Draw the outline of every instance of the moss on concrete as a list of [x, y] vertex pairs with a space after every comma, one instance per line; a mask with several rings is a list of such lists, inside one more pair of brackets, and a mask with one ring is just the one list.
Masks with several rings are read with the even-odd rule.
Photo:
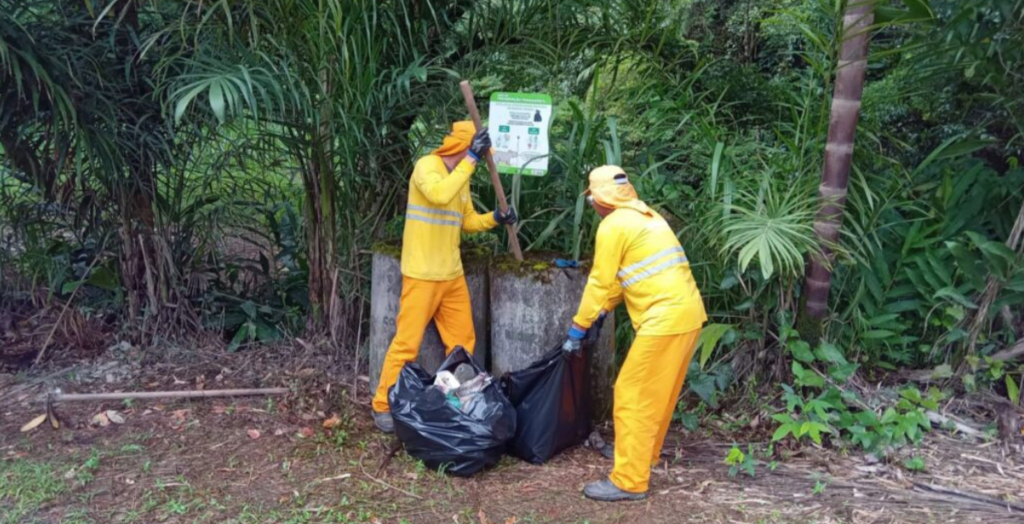
[[371, 248], [372, 252], [377, 253], [395, 258], [400, 258], [402, 249], [400, 240], [390, 240], [386, 241], [380, 241], [373, 244]]
[[[504, 253], [494, 254], [495, 247], [492, 243], [461, 242], [461, 256], [464, 268], [473, 269], [484, 267], [501, 274], [510, 274], [523, 277], [530, 276], [543, 281], [549, 280], [554, 270], [559, 270], [554, 261], [558, 258], [568, 258], [564, 254], [548, 251], [528, 252], [524, 254], [524, 260], [520, 261], [515, 259], [511, 253]], [[371, 248], [372, 252], [398, 259], [401, 257], [401, 239], [376, 242]], [[586, 260], [580, 261], [579, 270], [583, 272], [589, 271], [591, 262], [588, 256]]]
[[[468, 269], [472, 268], [474, 269], [488, 266], [492, 258], [493, 245], [478, 243], [463, 242], [461, 245], [461, 257], [464, 268]], [[381, 241], [374, 243], [371, 248], [372, 253], [384, 255], [396, 259], [400, 259], [402, 251], [402, 243], [400, 239], [392, 239], [394, 240]]]

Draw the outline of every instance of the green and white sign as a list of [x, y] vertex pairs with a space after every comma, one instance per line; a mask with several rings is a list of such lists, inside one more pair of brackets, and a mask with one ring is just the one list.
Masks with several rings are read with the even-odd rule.
[[489, 110], [489, 130], [494, 150], [494, 159], [500, 172], [504, 173], [543, 176], [548, 171], [549, 139], [549, 125], [552, 113], [552, 104], [550, 96], [542, 94], [497, 92], [491, 95]]

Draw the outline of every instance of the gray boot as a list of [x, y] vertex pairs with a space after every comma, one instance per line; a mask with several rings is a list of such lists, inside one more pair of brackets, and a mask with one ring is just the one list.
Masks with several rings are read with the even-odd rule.
[[584, 487], [583, 493], [588, 498], [597, 501], [607, 502], [630, 501], [637, 501], [646, 499], [648, 493], [631, 493], [620, 489], [616, 486], [608, 479], [599, 481], [588, 484]]
[[389, 412], [383, 412], [383, 413], [374, 411], [372, 414], [376, 427], [383, 432], [389, 434], [395, 432], [394, 421]]
[[600, 450], [600, 454], [606, 459], [610, 460], [614, 460], [614, 444], [605, 444]]

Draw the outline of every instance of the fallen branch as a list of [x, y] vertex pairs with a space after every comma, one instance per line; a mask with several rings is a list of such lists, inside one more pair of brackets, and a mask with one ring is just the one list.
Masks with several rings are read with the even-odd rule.
[[941, 426], [952, 424], [957, 431], [964, 434], [975, 438], [982, 439], [985, 437], [984, 433], [980, 430], [941, 414], [933, 411], [927, 411], [926, 414], [931, 423]]
[[981, 494], [961, 491], [956, 489], [943, 486], [915, 481], [911, 483], [919, 490], [933, 492], [975, 502], [979, 502], [1005, 508], [1009, 511], [1016, 511], [1024, 513], [1024, 504], [1015, 503], [998, 499]]
[[376, 477], [380, 477], [387, 465], [390, 461], [402, 448], [401, 443], [395, 442], [391, 447], [388, 453], [382, 460], [375, 474]]
[[154, 391], [137, 392], [66, 394], [57, 392], [44, 399], [52, 403], [65, 402], [101, 400], [150, 399], [179, 398], [202, 398], [242, 396], [277, 395], [289, 393], [290, 389], [282, 388], [237, 389], [209, 390]]
[[1011, 361], [1016, 359], [1017, 357], [1024, 356], [1024, 340], [1008, 348], [991, 355], [990, 359], [997, 361]]
[[364, 475], [371, 480], [385, 487], [404, 494], [411, 497], [422, 500], [422, 497], [410, 492], [392, 485], [384, 481], [369, 474], [363, 465], [363, 457], [360, 457], [359, 466]]
[[39, 352], [33, 362], [33, 366], [38, 365], [41, 361], [55, 334], [65, 314], [76, 297], [79, 290], [84, 286], [84, 282], [90, 274], [93, 268], [101, 258], [98, 254], [102, 252], [106, 242], [105, 239], [103, 244], [81, 278], [62, 308], [61, 311], [53, 325]]

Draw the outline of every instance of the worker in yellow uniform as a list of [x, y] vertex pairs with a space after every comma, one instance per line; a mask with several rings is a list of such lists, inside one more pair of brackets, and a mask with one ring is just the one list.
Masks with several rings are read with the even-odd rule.
[[700, 331], [707, 318], [700, 293], [691, 272], [687, 256], [669, 225], [661, 216], [640, 200], [624, 171], [618, 166], [601, 166], [590, 173], [587, 200], [602, 218], [597, 234], [594, 260], [578, 311], [563, 347], [566, 351], [579, 351], [587, 330], [624, 298], [636, 335], [614, 387], [614, 465], [610, 478], [585, 485], [584, 496], [599, 501], [639, 500], [646, 497], [651, 467], [657, 463]]
[[372, 405], [374, 420], [378, 428], [387, 433], [394, 432], [394, 423], [389, 410], [388, 394], [404, 365], [415, 360], [426, 328], [432, 318], [448, 353], [460, 345], [472, 354], [475, 347], [475, 333], [472, 319], [470, 299], [460, 255], [461, 232], [471, 233], [489, 230], [499, 224], [514, 224], [518, 219], [512, 207], [505, 214], [499, 210], [479, 215], [472, 204], [469, 181], [477, 164], [492, 146], [486, 129], [476, 132], [472, 121], [460, 121], [453, 124], [450, 134], [445, 137], [441, 147], [417, 161], [409, 185], [401, 261], [403, 280], [396, 334], [387, 352]]

